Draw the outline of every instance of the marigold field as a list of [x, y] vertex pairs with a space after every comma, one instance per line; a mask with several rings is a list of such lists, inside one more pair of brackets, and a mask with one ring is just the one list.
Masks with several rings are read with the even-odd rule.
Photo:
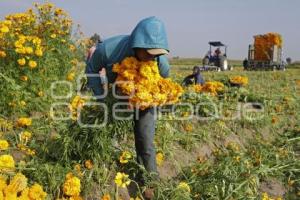
[[[145, 107], [177, 102], [174, 113], [166, 111], [161, 112], [156, 127], [155, 145], [157, 150], [156, 159], [160, 174], [159, 180], [153, 181], [141, 166], [136, 163], [135, 156], [132, 120], [115, 120], [109, 111], [106, 126], [93, 127], [81, 125], [98, 125], [103, 121], [104, 110], [92, 104], [86, 104], [95, 102], [90, 91], [79, 94], [81, 85], [86, 81], [84, 75], [86, 50], [90, 43], [73, 23], [66, 12], [52, 4], [35, 4], [31, 10], [9, 15], [0, 21], [0, 165], [0, 200], [39, 200], [48, 199], [63, 200], [95, 199], [99, 200], [122, 199], [143, 199], [142, 194], [146, 187], [155, 187], [155, 199], [162, 200], [265, 200], [278, 199], [295, 200], [300, 199], [300, 104], [300, 65], [294, 64], [288, 66], [286, 71], [242, 71], [241, 61], [232, 61], [235, 71], [217, 72], [202, 72], [207, 84], [183, 88], [179, 86], [184, 77], [191, 73], [193, 66], [201, 63], [201, 59], [170, 59], [171, 73], [170, 79], [163, 79], [157, 75], [156, 63], [150, 63], [148, 68], [141, 73], [136, 72], [132, 78], [126, 70], [122, 71], [116, 66], [114, 70], [120, 74], [120, 79], [134, 79], [138, 85], [120, 85], [121, 89], [129, 93], [133, 90], [139, 91], [131, 100], [134, 106], [139, 101], [146, 101]], [[116, 101], [109, 92], [105, 102], [110, 109]], [[141, 175], [146, 180], [144, 186], [139, 186], [137, 182]], [[171, 97], [166, 95], [169, 89], [172, 93]], [[147, 88], [148, 93], [142, 88]]]

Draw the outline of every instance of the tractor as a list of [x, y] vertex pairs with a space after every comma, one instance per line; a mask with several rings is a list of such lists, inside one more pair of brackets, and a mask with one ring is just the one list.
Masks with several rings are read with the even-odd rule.
[[[227, 45], [226, 45], [219, 41], [210, 41], [209, 44], [209, 50], [207, 54], [205, 56], [203, 60], [203, 65], [201, 68], [202, 71], [221, 71], [232, 70], [233, 68], [228, 64], [227, 55]], [[222, 53], [221, 49], [225, 50], [223, 52], [225, 53]]]

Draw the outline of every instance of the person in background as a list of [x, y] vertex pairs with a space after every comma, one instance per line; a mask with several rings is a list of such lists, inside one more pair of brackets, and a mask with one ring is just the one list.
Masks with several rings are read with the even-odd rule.
[[203, 85], [205, 82], [200, 72], [200, 68], [198, 66], [194, 66], [193, 71], [193, 73], [192, 74], [185, 77], [182, 83], [183, 86], [186, 86], [194, 84], [199, 84]]
[[217, 58], [220, 54], [221, 55], [222, 52], [221, 52], [220, 48], [217, 48], [215, 51], [215, 55]]
[[[88, 50], [86, 57], [86, 63], [88, 63], [89, 62], [97, 47], [97, 45], [101, 44], [102, 42], [100, 35], [99, 35], [95, 33], [94, 35], [90, 37], [90, 41], [92, 42], [92, 45]], [[106, 72], [105, 68], [103, 68], [99, 71], [99, 75], [101, 80], [101, 87], [105, 90], [109, 89], [108, 88], [108, 84], [107, 81]]]
[[97, 45], [101, 43], [102, 41], [99, 35], [95, 33], [94, 35], [90, 37], [90, 41], [92, 42], [92, 45], [88, 50], [86, 57], [86, 61], [88, 62], [92, 56], [94, 52], [96, 49]]
[[248, 61], [246, 57], [243, 61], [243, 65], [244, 69], [247, 69], [248, 67]]

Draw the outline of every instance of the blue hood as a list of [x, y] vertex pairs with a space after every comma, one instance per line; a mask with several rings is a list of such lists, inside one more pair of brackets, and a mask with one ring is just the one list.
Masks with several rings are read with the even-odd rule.
[[161, 48], [166, 50], [169, 51], [166, 32], [165, 29], [164, 25], [162, 21], [155, 17], [148, 17], [139, 22], [133, 31], [130, 36], [129, 43], [129, 47], [132, 48]]
[[[112, 71], [113, 64], [121, 62], [125, 58], [131, 56], [135, 56], [134, 53], [133, 48], [161, 48], [169, 51], [166, 32], [164, 26], [163, 22], [155, 17], [149, 17], [139, 22], [131, 34], [132, 35], [122, 35], [113, 37], [103, 41], [103, 43], [98, 44], [96, 49], [90, 60], [87, 61], [86, 74], [93, 75], [92, 77], [88, 77], [88, 86], [93, 89], [94, 93], [98, 96], [103, 94], [103, 88], [101, 88], [101, 80], [99, 76], [99, 71], [104, 67], [106, 70], [108, 81], [109, 83], [113, 83], [118, 75]], [[170, 68], [168, 60], [165, 55], [161, 55], [156, 58], [159, 68], [160, 75], [163, 77], [168, 77]]]

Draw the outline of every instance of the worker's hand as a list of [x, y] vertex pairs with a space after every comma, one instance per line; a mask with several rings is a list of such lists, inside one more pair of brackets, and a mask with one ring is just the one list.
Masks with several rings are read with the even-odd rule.
[[102, 76], [106, 76], [106, 69], [103, 67], [99, 72], [100, 78]]

